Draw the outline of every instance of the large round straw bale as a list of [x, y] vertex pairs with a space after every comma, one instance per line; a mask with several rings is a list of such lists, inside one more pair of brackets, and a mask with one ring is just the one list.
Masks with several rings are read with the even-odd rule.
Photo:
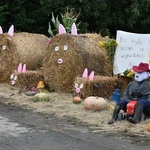
[[57, 91], [64, 92], [71, 92], [72, 87], [76, 76], [81, 76], [85, 68], [88, 68], [89, 72], [93, 71], [97, 74], [112, 76], [112, 66], [111, 61], [106, 59], [107, 52], [98, 45], [98, 41], [103, 38], [99, 35], [95, 34], [92, 35], [88, 34], [75, 35], [67, 34], [59, 34], [61, 35], [57, 35], [52, 39], [52, 43], [48, 45], [46, 52], [46, 54], [43, 66], [44, 79], [47, 84], [55, 90]]
[[8, 81], [9, 78], [12, 71], [16, 69], [19, 63], [26, 64], [27, 68], [27, 70], [34, 70], [40, 67], [45, 55], [46, 49], [48, 43], [48, 39], [45, 35], [39, 34], [35, 34], [27, 33], [21, 32], [23, 33], [15, 33], [14, 36], [11, 36], [6, 33], [0, 35], [0, 82], [3, 82]]

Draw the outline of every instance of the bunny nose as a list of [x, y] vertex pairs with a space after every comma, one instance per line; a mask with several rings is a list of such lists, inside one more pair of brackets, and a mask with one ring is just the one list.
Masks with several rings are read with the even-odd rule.
[[78, 88], [76, 88], [76, 93], [80, 93], [80, 89]]
[[17, 84], [16, 83], [14, 80], [10, 83], [13, 85]]
[[57, 60], [58, 65], [59, 64], [62, 64], [63, 62], [63, 60], [61, 58]]

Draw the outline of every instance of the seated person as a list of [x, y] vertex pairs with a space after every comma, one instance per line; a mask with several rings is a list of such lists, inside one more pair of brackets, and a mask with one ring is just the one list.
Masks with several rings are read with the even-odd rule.
[[147, 116], [150, 117], [150, 84], [147, 80], [149, 76], [150, 69], [149, 68], [149, 64], [141, 62], [138, 66], [133, 66], [132, 68], [135, 73], [134, 77], [135, 81], [129, 83], [126, 88], [124, 92], [124, 96], [123, 97], [120, 101], [116, 103], [111, 120], [107, 123], [110, 124], [112, 124], [117, 120], [118, 116], [119, 113], [121, 109], [125, 111], [123, 112], [126, 112], [126, 108], [128, 103], [133, 100], [137, 100], [137, 103], [135, 109], [134, 115], [133, 117], [129, 117], [128, 120], [131, 123], [135, 124], [140, 122], [141, 116], [143, 113]]

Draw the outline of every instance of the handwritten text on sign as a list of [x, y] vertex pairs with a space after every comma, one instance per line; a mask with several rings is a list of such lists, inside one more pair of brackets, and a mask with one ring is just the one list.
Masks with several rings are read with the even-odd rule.
[[117, 45], [114, 61], [114, 71], [113, 69], [114, 74], [116, 74], [123, 73], [126, 69], [130, 69], [133, 67], [131, 66], [137, 65], [141, 62], [144, 62], [149, 63], [150, 59], [150, 34], [139, 34], [127, 32], [122, 31], [118, 30], [117, 32], [117, 36], [116, 41], [118, 43], [118, 47]]

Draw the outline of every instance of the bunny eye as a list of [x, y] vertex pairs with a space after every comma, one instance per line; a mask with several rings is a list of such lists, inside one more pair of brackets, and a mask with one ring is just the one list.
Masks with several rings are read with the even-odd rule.
[[65, 51], [68, 50], [68, 45], [65, 45], [64, 48]]
[[8, 47], [6, 45], [2, 45], [2, 50], [4, 50]]
[[10, 79], [13, 79], [14, 75], [12, 73], [10, 76]]
[[75, 82], [75, 88], [79, 87], [78, 86], [77, 82], [76, 84]]
[[14, 80], [17, 80], [17, 76], [16, 77], [15, 75]]
[[59, 51], [59, 46], [56, 46], [55, 49], [55, 51]]
[[83, 87], [83, 84], [80, 84], [80, 89], [84, 88]]

